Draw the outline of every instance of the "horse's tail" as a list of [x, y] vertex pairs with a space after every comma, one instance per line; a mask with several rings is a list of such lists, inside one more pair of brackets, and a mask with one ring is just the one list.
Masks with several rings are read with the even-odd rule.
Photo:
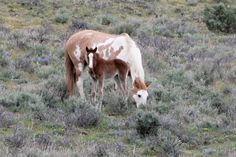
[[67, 90], [69, 94], [69, 96], [73, 95], [74, 93], [75, 84], [76, 80], [76, 75], [74, 66], [72, 61], [68, 53], [66, 51], [65, 53], [65, 57], [66, 73], [66, 82]]

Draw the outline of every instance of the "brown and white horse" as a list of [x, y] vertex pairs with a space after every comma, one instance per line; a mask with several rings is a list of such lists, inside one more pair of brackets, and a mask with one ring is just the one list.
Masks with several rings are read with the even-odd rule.
[[105, 59], [112, 59], [117, 58], [122, 60], [128, 63], [130, 68], [130, 71], [134, 88], [133, 88], [132, 92], [132, 96], [136, 103], [137, 107], [142, 104], [146, 104], [147, 99], [148, 95], [147, 89], [149, 85], [148, 83], [144, 83], [144, 70], [142, 64], [142, 59], [140, 51], [135, 42], [130, 38], [128, 34], [124, 33], [120, 35], [109, 34], [96, 31], [92, 30], [84, 30], [76, 33], [71, 36], [68, 40], [65, 46], [66, 81], [69, 95], [74, 95], [74, 89], [76, 83], [79, 90], [80, 96], [84, 99], [85, 97], [83, 89], [83, 75], [85, 68], [88, 64], [87, 57], [86, 47], [90, 47], [93, 48], [97, 47], [99, 54]]
[[100, 100], [98, 104], [98, 109], [101, 110], [103, 97], [103, 91], [104, 79], [114, 78], [114, 79], [120, 90], [123, 95], [123, 96], [127, 95], [127, 78], [129, 70], [129, 65], [125, 62], [122, 60], [118, 59], [114, 59], [106, 60], [102, 58], [99, 54], [100, 53], [96, 53], [97, 49], [97, 47], [94, 49], [90, 49], [86, 47], [87, 55], [88, 55], [89, 71], [90, 75], [92, 78], [94, 82], [93, 83], [93, 90], [92, 95], [93, 101], [96, 101], [96, 97], [97, 89], [99, 92], [99, 96]]

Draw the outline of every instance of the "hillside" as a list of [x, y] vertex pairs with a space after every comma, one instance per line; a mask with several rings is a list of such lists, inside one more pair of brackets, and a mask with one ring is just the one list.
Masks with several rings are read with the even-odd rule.
[[[31, 157], [52, 156], [117, 156], [178, 157], [192, 157], [211, 156], [215, 157], [236, 156], [236, 38], [236, 34], [209, 30], [205, 22], [205, 8], [214, 6], [222, 2], [227, 9], [236, 8], [236, 2], [232, 0], [98, 0], [91, 1], [86, 0], [0, 0], [0, 148], [0, 156], [27, 156]], [[64, 46], [69, 36], [78, 30], [91, 29], [114, 34], [128, 33], [137, 44], [141, 51], [145, 73], [145, 80], [152, 82], [149, 91], [148, 104], [140, 109], [135, 108], [131, 99], [127, 102], [117, 95], [113, 89], [113, 81], [105, 81], [104, 107], [102, 113], [96, 112], [90, 101], [82, 102], [77, 91], [76, 97], [68, 98], [65, 85]], [[92, 78], [86, 73], [84, 84], [86, 97], [90, 98]], [[232, 12], [232, 20], [236, 15], [236, 11]], [[131, 80], [128, 85], [131, 89]], [[141, 132], [146, 129], [146, 133]]]

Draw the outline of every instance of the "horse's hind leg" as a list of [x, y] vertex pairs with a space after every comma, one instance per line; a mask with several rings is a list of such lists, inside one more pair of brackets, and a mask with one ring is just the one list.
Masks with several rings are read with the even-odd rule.
[[76, 84], [78, 88], [80, 95], [82, 99], [85, 99], [85, 96], [83, 88], [83, 75], [82, 77], [83, 70], [83, 66], [80, 62], [78, 66], [76, 69], [76, 80], [77, 80]]
[[119, 79], [120, 79], [121, 86], [123, 90], [124, 95], [127, 95], [128, 94], [127, 89], [127, 82], [128, 70], [126, 73], [122, 74], [119, 75]]

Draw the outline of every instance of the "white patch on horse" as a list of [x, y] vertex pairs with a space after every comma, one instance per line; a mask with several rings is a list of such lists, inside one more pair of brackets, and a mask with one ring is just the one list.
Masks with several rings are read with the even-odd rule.
[[81, 52], [79, 45], [76, 46], [75, 55], [78, 60], [80, 60]]
[[133, 97], [136, 103], [137, 107], [138, 109], [141, 104], [145, 105], [147, 100], [148, 94], [147, 90], [140, 90], [135, 94], [134, 93]]
[[118, 51], [123, 45], [124, 48], [127, 44], [127, 39], [126, 41], [125, 37], [121, 36], [123, 37], [117, 37], [114, 41], [111, 46], [112, 49], [113, 47], [114, 52]]
[[142, 66], [142, 60], [141, 53], [139, 49], [135, 43], [135, 42], [129, 39], [130, 38], [125, 38], [127, 39], [124, 39], [124, 49], [118, 55], [116, 58], [120, 59], [129, 63], [130, 69], [132, 80], [133, 83], [135, 79], [136, 78], [138, 77], [142, 80], [140, 81], [144, 81], [144, 70]]
[[105, 46], [111, 44], [114, 40], [114, 38], [110, 38], [108, 39], [104, 42], [102, 43], [98, 43], [97, 45], [98, 49], [100, 46]]
[[81, 63], [78, 64], [79, 70], [80, 72], [83, 71], [83, 64]]
[[93, 68], [93, 54], [91, 52], [88, 56], [89, 58], [89, 68]]

